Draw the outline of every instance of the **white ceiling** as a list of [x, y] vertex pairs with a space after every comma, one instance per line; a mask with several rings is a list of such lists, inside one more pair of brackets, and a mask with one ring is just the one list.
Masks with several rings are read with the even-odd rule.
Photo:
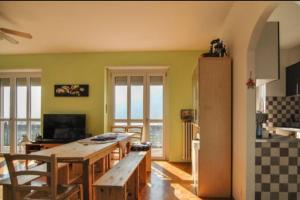
[[300, 45], [300, 5], [298, 4], [283, 4], [279, 6], [278, 6], [270, 16], [268, 21], [279, 21], [280, 31], [280, 44], [281, 48], [286, 49], [292, 48], [297, 46]]
[[216, 37], [221, 29], [223, 23], [232, 5], [232, 2], [117, 2], [12, 2], [0, 2], [0, 27], [10, 28], [21, 31], [30, 32], [33, 36], [33, 40], [28, 40], [16, 37], [20, 42], [17, 46], [0, 39], [0, 54], [39, 53], [78, 52], [121, 51], [146, 51], [169, 50], [197, 50], [208, 49], [210, 41]]

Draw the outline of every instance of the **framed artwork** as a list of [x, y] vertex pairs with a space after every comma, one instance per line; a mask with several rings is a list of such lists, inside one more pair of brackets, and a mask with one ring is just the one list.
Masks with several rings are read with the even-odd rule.
[[85, 84], [59, 84], [54, 86], [54, 96], [57, 97], [88, 97], [89, 95], [89, 85]]
[[194, 109], [181, 109], [181, 120], [186, 121], [193, 121], [194, 119]]

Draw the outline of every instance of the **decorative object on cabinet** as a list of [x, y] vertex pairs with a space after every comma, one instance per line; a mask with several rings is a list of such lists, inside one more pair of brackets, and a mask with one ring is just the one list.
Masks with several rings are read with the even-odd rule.
[[227, 51], [223, 41], [222, 41], [218, 38], [213, 40], [210, 42], [210, 48], [209, 52], [205, 53], [202, 54], [203, 57], [222, 57], [227, 56]]
[[252, 78], [252, 71], [250, 71], [250, 75], [248, 80], [246, 84], [249, 90], [250, 89], [254, 89], [256, 85], [254, 80]]
[[231, 198], [231, 174], [232, 168], [231, 163], [232, 141], [231, 137], [232, 133], [231, 123], [232, 113], [232, 73], [231, 58], [227, 57], [219, 58], [205, 57], [201, 57], [197, 66], [194, 72], [194, 79], [193, 84], [197, 84], [193, 88], [195, 89], [194, 100], [195, 111], [197, 116], [195, 123], [199, 126], [200, 141], [199, 160], [197, 186], [198, 195], [202, 198]]
[[55, 85], [54, 87], [54, 91], [55, 97], [85, 97], [89, 96], [89, 85], [85, 84], [62, 84], [60, 85]]

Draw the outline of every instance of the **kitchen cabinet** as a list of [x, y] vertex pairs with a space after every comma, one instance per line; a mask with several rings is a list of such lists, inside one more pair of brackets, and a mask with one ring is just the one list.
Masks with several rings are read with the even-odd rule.
[[255, 68], [256, 79], [268, 80], [268, 82], [274, 80], [278, 80], [280, 77], [280, 53], [279, 30], [279, 22], [267, 22], [264, 27], [258, 41], [255, 51], [255, 62], [256, 70]]
[[292, 65], [286, 68], [286, 96], [290, 96], [297, 95], [300, 93], [300, 62], [297, 63]]

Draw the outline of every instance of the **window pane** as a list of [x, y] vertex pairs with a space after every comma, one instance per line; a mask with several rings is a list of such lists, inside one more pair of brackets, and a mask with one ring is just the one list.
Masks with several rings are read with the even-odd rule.
[[10, 118], [10, 80], [8, 78], [4, 78], [2, 79], [1, 80], [1, 88], [3, 97], [2, 100], [3, 102], [1, 110], [1, 118]]
[[35, 141], [37, 136], [40, 135], [42, 134], [40, 134], [41, 128], [41, 122], [39, 121], [31, 121], [31, 132], [29, 138], [31, 141]]
[[134, 76], [136, 77], [131, 77], [131, 119], [143, 119], [143, 77], [141, 76]]
[[116, 85], [115, 88], [115, 119], [127, 119], [127, 86], [123, 86]]
[[31, 78], [31, 118], [40, 119], [41, 117], [41, 87], [40, 78]]
[[159, 157], [163, 156], [163, 149], [162, 151], [163, 143], [163, 124], [161, 123], [150, 123], [150, 129], [149, 127], [150, 135], [150, 141], [152, 144], [152, 149], [153, 157]]
[[27, 117], [27, 93], [26, 78], [17, 78], [17, 118], [23, 118], [23, 119]]
[[1, 134], [0, 132], [1, 136], [1, 152], [7, 153], [10, 152], [10, 125], [9, 121], [2, 121], [0, 124], [1, 128], [0, 127]]
[[150, 85], [150, 119], [163, 119], [163, 85]]
[[16, 140], [17, 144], [17, 152], [20, 152], [21, 151], [20, 144], [21, 141], [23, 137], [23, 135], [27, 135], [27, 122], [25, 121], [17, 121], [17, 136]]

